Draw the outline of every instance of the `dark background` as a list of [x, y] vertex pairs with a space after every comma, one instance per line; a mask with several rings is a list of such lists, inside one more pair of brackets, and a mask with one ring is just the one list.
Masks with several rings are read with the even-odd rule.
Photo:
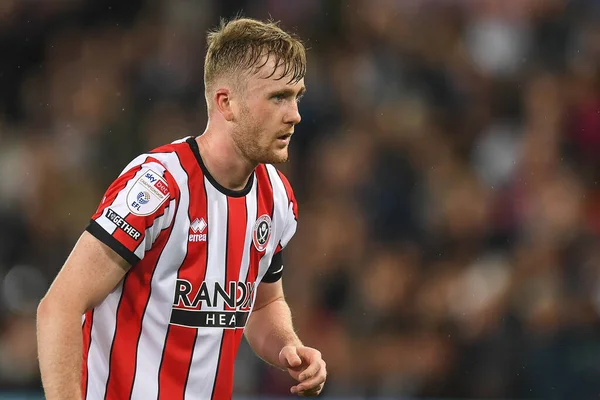
[[[204, 131], [203, 63], [206, 30], [241, 11], [247, 16], [281, 20], [283, 27], [299, 33], [308, 47], [307, 95], [299, 107], [303, 118], [292, 143], [292, 161], [281, 167], [292, 183], [300, 203], [299, 229], [287, 252], [284, 283], [299, 333], [306, 343], [322, 350], [330, 372], [326, 395], [342, 398], [387, 396], [536, 399], [594, 399], [600, 395], [600, 59], [600, 1], [543, 0], [300, 0], [209, 1], [205, 0], [0, 0], [0, 387], [4, 390], [40, 391], [35, 342], [35, 308], [95, 210], [105, 189], [131, 159], [155, 146]], [[243, 346], [236, 371], [236, 394], [262, 397], [286, 395], [292, 382], [286, 374], [270, 369]]]

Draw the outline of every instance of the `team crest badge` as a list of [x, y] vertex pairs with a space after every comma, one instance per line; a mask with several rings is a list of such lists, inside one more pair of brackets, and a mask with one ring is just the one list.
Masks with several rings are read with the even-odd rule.
[[254, 226], [253, 233], [253, 242], [256, 249], [260, 252], [265, 250], [269, 241], [271, 233], [271, 219], [268, 214], [264, 214], [257, 219]]

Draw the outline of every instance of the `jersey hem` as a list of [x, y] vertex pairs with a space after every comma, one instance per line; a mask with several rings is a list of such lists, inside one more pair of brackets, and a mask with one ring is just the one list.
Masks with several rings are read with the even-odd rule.
[[87, 231], [122, 257], [126, 261], [132, 266], [138, 263], [141, 259], [137, 256], [100, 226], [95, 220], [91, 220], [89, 224], [86, 229]]
[[283, 272], [283, 255], [281, 250], [274, 255], [270, 265], [261, 282], [268, 283], [274, 283], [278, 281], [282, 278]]

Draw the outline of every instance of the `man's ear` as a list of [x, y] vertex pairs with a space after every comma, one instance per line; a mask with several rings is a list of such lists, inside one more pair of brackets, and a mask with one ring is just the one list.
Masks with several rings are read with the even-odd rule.
[[230, 122], [234, 120], [234, 114], [232, 109], [231, 96], [231, 91], [226, 88], [220, 88], [215, 93], [214, 100], [217, 111], [222, 114], [225, 119]]

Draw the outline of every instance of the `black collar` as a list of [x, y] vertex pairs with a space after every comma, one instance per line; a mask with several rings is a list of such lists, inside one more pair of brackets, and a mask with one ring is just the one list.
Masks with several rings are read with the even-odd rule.
[[243, 189], [239, 190], [235, 190], [229, 189], [225, 187], [218, 183], [210, 173], [206, 167], [204, 163], [200, 154], [198, 145], [195, 137], [191, 137], [187, 139], [187, 143], [190, 145], [191, 149], [195, 156], [204, 174], [208, 179], [211, 184], [220, 192], [227, 196], [234, 197], [243, 197], [247, 195], [250, 191], [253, 185], [254, 179], [254, 172], [250, 177], [246, 185]]

